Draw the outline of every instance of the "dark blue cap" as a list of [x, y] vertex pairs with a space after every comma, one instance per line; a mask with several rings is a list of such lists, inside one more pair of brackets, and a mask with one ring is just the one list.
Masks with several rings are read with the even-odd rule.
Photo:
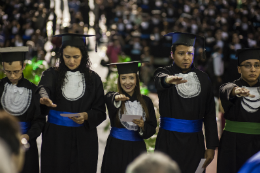
[[175, 32], [171, 32], [173, 33], [169, 33], [163, 36], [171, 36], [172, 38], [172, 44], [181, 44], [189, 46], [194, 46], [196, 39], [196, 37], [201, 37], [193, 34], [187, 33]]
[[243, 61], [250, 59], [255, 59], [260, 60], [260, 48], [247, 48], [243, 49], [239, 49], [236, 51], [236, 55], [238, 59], [238, 66], [240, 66]]

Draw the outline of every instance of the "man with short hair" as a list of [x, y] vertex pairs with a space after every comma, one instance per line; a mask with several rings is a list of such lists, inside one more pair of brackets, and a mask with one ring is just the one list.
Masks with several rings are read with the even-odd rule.
[[145, 153], [136, 158], [133, 162], [128, 165], [126, 173], [181, 173], [179, 168], [176, 162], [171, 159], [171, 158], [164, 154], [159, 152], [154, 152], [156, 153], [151, 153], [149, 154]]
[[[162, 68], [156, 69], [154, 77], [159, 99], [160, 123], [160, 128], [156, 142], [155, 150], [164, 152], [177, 162], [182, 172], [187, 173], [194, 173], [196, 170], [202, 158], [207, 158], [202, 168], [206, 168], [214, 158], [215, 150], [218, 145], [218, 140], [215, 105], [211, 84], [207, 74], [199, 70], [193, 65], [194, 55], [194, 45], [197, 36], [192, 34], [176, 32], [174, 33], [170, 33], [164, 36], [172, 36], [172, 41], [171, 56], [174, 61], [172, 65]], [[206, 141], [206, 150], [205, 152], [204, 138], [202, 130], [203, 122], [204, 122]]]
[[238, 59], [238, 73], [240, 73], [241, 77], [233, 82], [223, 84], [220, 88], [220, 99], [225, 112], [224, 116], [226, 120], [225, 128], [222, 135], [218, 152], [218, 156], [217, 173], [237, 173], [243, 164], [252, 156], [260, 150], [260, 84], [259, 80], [260, 72], [260, 48], [251, 48], [249, 49], [241, 49], [237, 50], [236, 55]]
[[18, 118], [22, 132], [21, 138], [26, 139], [30, 145], [30, 149], [26, 152], [25, 157], [25, 161], [24, 168], [22, 173], [34, 173], [39, 172], [38, 147], [37, 149], [36, 139], [41, 133], [46, 120], [44, 116], [41, 116], [41, 112], [39, 106], [36, 106], [36, 103], [34, 93], [37, 88], [35, 85], [28, 80], [24, 78], [23, 73], [26, 64], [24, 63], [25, 59], [25, 54], [28, 50], [28, 47], [10, 47], [6, 48], [0, 48], [1, 60], [6, 77], [0, 80], [0, 96], [1, 100], [0, 104], [0, 108], [5, 110], [5, 111]]

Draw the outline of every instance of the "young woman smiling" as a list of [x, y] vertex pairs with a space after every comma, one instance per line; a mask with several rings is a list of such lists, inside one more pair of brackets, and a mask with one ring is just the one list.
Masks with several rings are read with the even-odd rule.
[[[98, 140], [96, 126], [106, 119], [104, 99], [104, 92], [102, 82], [99, 76], [94, 71], [90, 70], [90, 61], [88, 55], [86, 44], [83, 38], [88, 36], [86, 35], [66, 34], [62, 36], [62, 46], [60, 50], [59, 66], [50, 68], [43, 73], [38, 89], [39, 98], [43, 114], [48, 116], [48, 121], [44, 129], [42, 138], [41, 171], [43, 173], [55, 173], [59, 172], [66, 173], [77, 173], [81, 172], [96, 173], [98, 156]], [[70, 118], [61, 116], [61, 114], [71, 114], [77, 115]]]
[[[128, 164], [134, 160], [137, 156], [143, 152], [146, 152], [146, 148], [145, 143], [143, 139], [150, 138], [155, 132], [157, 124], [153, 103], [149, 97], [140, 94], [140, 87], [139, 78], [137, 74], [138, 68], [138, 62], [129, 62], [125, 63], [114, 63], [110, 65], [117, 65], [119, 76], [117, 82], [118, 92], [108, 92], [105, 97], [105, 102], [106, 102], [110, 120], [111, 124], [111, 131], [109, 136], [107, 140], [107, 144], [105, 150], [101, 171], [103, 173], [125, 172]], [[128, 115], [139, 115], [141, 118], [135, 119], [131, 122], [127, 122], [122, 120], [123, 114]]]

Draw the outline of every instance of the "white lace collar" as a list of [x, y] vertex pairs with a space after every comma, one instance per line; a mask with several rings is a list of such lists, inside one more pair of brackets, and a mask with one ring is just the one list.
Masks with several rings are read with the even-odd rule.
[[31, 90], [23, 87], [18, 87], [15, 85], [10, 84], [6, 83], [4, 89], [4, 91], [1, 98], [1, 103], [5, 111], [6, 111], [12, 115], [17, 116], [24, 114], [28, 109], [29, 107], [31, 102], [32, 92]]
[[[146, 116], [145, 112], [142, 107], [142, 106], [139, 101], [134, 100], [136, 101], [130, 102], [132, 101], [126, 101], [125, 104], [125, 110], [124, 114], [129, 115], [140, 115], [140, 118], [142, 115], [144, 122], [145, 120], [145, 116]], [[122, 125], [129, 130], [137, 131], [138, 130], [138, 126], [132, 122], [128, 122], [122, 121], [121, 120], [122, 115], [120, 114], [120, 110], [118, 111], [119, 113], [119, 118]]]
[[241, 104], [242, 106], [247, 112], [252, 113], [257, 112], [259, 110], [260, 106], [260, 87], [247, 87], [243, 86], [243, 88], [245, 88], [249, 90], [251, 95], [255, 95], [255, 97], [253, 98], [247, 97], [243, 97], [242, 101], [241, 99]]
[[181, 73], [174, 75], [180, 77], [184, 78], [182, 79], [187, 81], [188, 82], [176, 85], [175, 86], [177, 91], [180, 96], [184, 98], [190, 98], [195, 97], [199, 95], [201, 91], [201, 85], [199, 80], [195, 72], [190, 72], [187, 74], [183, 74]]
[[84, 95], [85, 91], [85, 81], [84, 74], [82, 74], [78, 71], [75, 72], [67, 71], [65, 81], [64, 87], [63, 85], [62, 89], [62, 93], [65, 98], [70, 101], [74, 101], [79, 99]]

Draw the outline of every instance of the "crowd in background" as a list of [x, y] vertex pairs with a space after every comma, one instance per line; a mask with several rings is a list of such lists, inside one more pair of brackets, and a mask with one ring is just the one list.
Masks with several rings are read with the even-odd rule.
[[6, 0], [0, 2], [0, 47], [8, 47], [25, 46], [29, 46], [29, 53], [27, 53], [27, 59], [32, 59], [34, 56], [38, 59], [44, 59], [45, 54], [44, 45], [46, 41], [46, 22], [48, 18], [50, 11], [49, 4], [50, 6], [50, 0]]
[[[109, 39], [107, 45], [107, 56], [111, 62], [118, 62], [118, 56], [129, 56], [133, 60], [143, 60], [151, 62], [145, 64], [142, 68], [142, 81], [148, 85], [152, 83], [152, 78], [154, 70], [159, 67], [168, 65], [172, 63], [170, 56], [171, 37], [164, 37], [165, 34], [171, 32], [186, 32], [206, 37], [205, 38], [206, 59], [202, 57], [203, 47], [203, 39], [197, 39], [196, 45], [194, 62], [198, 68], [208, 73], [213, 83], [215, 90], [215, 96], [220, 85], [225, 82], [232, 81], [238, 78], [237, 67], [235, 52], [237, 49], [257, 47], [260, 43], [260, 4], [258, 0], [241, 1], [233, 0], [226, 1], [222, 0], [211, 1], [205, 0], [100, 0], [95, 0], [95, 7], [93, 11], [95, 15], [95, 22], [94, 26], [97, 36], [97, 42], [100, 43], [104, 34], [100, 28], [99, 24], [103, 14], [106, 20], [105, 24], [107, 29], [106, 35]], [[46, 29], [46, 23], [49, 19], [50, 14], [55, 10], [50, 8], [50, 0], [7, 0], [0, 2], [0, 47], [17, 46], [29, 46], [30, 50], [27, 55], [27, 59], [31, 59], [36, 56], [39, 59], [44, 59], [46, 52], [43, 46], [47, 40]], [[61, 27], [61, 33], [67, 32], [85, 34], [90, 27], [89, 20], [89, 12], [91, 11], [88, 0], [68, 0], [68, 4], [70, 15], [70, 25], [66, 27]], [[58, 38], [52, 40], [53, 45], [56, 52], [62, 42]], [[54, 13], [53, 22], [53, 35], [55, 35], [56, 27], [56, 17]], [[63, 7], [65, 1], [61, 0], [61, 11]]]
[[[194, 62], [198, 68], [208, 73], [215, 87], [215, 95], [218, 95], [218, 88], [224, 82], [232, 81], [240, 77], [237, 71], [237, 59], [235, 53], [236, 49], [247, 48], [252, 48], [260, 45], [260, 4], [258, 0], [241, 1], [233, 0], [226, 1], [222, 0], [211, 1], [203, 0], [126, 0], [122, 1], [116, 0], [99, 0], [97, 4], [99, 11], [99, 16], [104, 14], [106, 18], [106, 24], [110, 38], [110, 42], [108, 46], [110, 61], [113, 62], [117, 61], [116, 55], [124, 54], [129, 56], [134, 60], [147, 60], [152, 63], [145, 65], [143, 72], [143, 79], [145, 83], [152, 82], [152, 78], [154, 69], [160, 66], [171, 64], [170, 55], [171, 37], [164, 37], [163, 35], [170, 32], [186, 32], [199, 35], [205, 37], [206, 60], [202, 55], [203, 39], [197, 39], [196, 45]], [[109, 52], [114, 44], [114, 54]], [[117, 53], [119, 49], [121, 53]]]

